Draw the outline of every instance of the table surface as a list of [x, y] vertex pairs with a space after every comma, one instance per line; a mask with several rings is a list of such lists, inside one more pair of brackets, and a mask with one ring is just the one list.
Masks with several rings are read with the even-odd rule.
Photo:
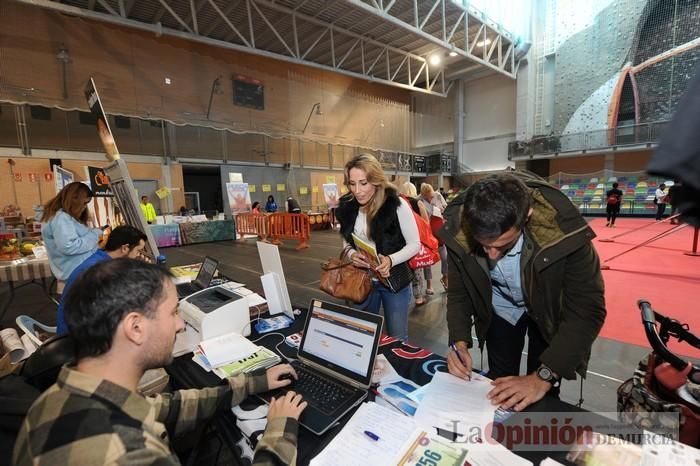
[[[420, 385], [428, 383], [436, 371], [446, 371], [445, 358], [418, 347], [403, 343], [392, 338], [384, 337], [380, 343], [379, 353], [385, 355], [392, 365], [401, 376], [411, 380]], [[223, 383], [215, 374], [208, 373], [191, 361], [191, 353], [177, 358], [168, 370], [173, 380], [183, 388], [213, 386]], [[344, 416], [339, 425], [332, 428], [322, 436], [317, 436], [304, 428], [300, 428], [298, 443], [298, 464], [305, 465], [324, 448], [343, 427], [354, 411]], [[531, 406], [524, 412], [512, 416], [504, 425], [517, 423], [522, 426], [523, 415], [538, 413], [585, 413], [586, 411], [547, 395], [543, 400]], [[282, 341], [282, 337], [273, 333], [261, 336], [254, 332], [249, 338], [259, 344], [291, 358], [296, 357], [296, 348], [292, 348]], [[230, 411], [219, 416], [217, 426], [231, 448], [236, 448], [236, 443], [243, 437], [236, 424], [236, 420]], [[517, 454], [531, 461], [536, 465], [545, 458], [550, 457], [566, 465], [566, 448], [536, 449], [516, 451]], [[305, 312], [297, 318], [292, 326], [278, 332], [287, 335], [303, 330]], [[241, 406], [247, 410], [252, 410], [261, 403], [255, 398], [249, 397]], [[374, 401], [374, 395], [370, 392], [367, 401]]]
[[6, 263], [0, 265], [0, 282], [12, 282], [45, 278], [51, 278], [53, 275], [50, 268], [48, 259], [31, 259], [18, 264], [10, 264]]

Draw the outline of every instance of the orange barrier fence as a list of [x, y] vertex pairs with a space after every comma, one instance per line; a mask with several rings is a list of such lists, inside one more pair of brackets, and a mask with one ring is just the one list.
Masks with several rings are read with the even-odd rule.
[[309, 247], [308, 242], [310, 239], [310, 224], [308, 214], [275, 213], [269, 216], [270, 235], [272, 239], [272, 244], [282, 244], [281, 239], [294, 239], [299, 240], [299, 244], [296, 249], [299, 250]]
[[253, 235], [257, 236], [262, 240], [266, 240], [270, 232], [270, 216], [263, 214], [244, 213], [236, 215], [236, 228], [239, 239], [244, 239], [246, 235]]

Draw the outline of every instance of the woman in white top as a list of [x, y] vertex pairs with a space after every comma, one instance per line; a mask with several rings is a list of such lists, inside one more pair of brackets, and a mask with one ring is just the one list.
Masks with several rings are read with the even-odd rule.
[[661, 221], [666, 207], [666, 195], [665, 190], [666, 186], [663, 182], [658, 188], [655, 193], [655, 202], [657, 206], [656, 221]]
[[[342, 198], [336, 210], [336, 218], [340, 224], [340, 231], [346, 247], [350, 248], [350, 256], [357, 267], [370, 268], [366, 254], [356, 249], [353, 234], [363, 241], [375, 246], [380, 263], [374, 267], [375, 273], [381, 277], [388, 277], [408, 267], [407, 261], [420, 251], [420, 240], [417, 226], [410, 205], [403, 199], [399, 197], [396, 189], [388, 180], [376, 158], [368, 154], [361, 154], [350, 160], [345, 167], [345, 182], [351, 194]], [[368, 311], [378, 313], [383, 308], [386, 322], [385, 329], [388, 335], [404, 341], [408, 338], [408, 311], [411, 299], [410, 280], [396, 293], [377, 280], [373, 280], [373, 289], [365, 302], [359, 306]]]

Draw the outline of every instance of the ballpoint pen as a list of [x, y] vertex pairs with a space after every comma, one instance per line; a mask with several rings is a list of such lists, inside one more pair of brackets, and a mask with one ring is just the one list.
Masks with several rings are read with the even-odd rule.
[[[458, 359], [462, 365], [466, 367], [466, 363], [465, 362], [462, 358], [453, 341], [449, 346], [455, 353]], [[469, 374], [466, 379], [471, 380], [471, 376]]]

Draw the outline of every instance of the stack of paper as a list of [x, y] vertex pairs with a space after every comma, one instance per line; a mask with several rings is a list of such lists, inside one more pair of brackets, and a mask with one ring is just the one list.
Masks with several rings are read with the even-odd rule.
[[200, 342], [199, 348], [212, 367], [215, 368], [227, 363], [248, 357], [257, 351], [259, 347], [254, 344], [248, 339], [237, 333], [229, 333], [221, 336]]
[[221, 366], [214, 369], [214, 373], [223, 379], [229, 377], [242, 373], [248, 373], [260, 369], [265, 369], [281, 362], [281, 358], [271, 350], [260, 346], [256, 352], [246, 358], [241, 359]]
[[471, 381], [463, 380], [447, 373], [437, 372], [430, 383], [424, 388], [421, 401], [415, 414], [415, 419], [419, 426], [430, 432], [435, 432], [435, 428], [437, 428], [456, 433], [461, 436], [473, 432], [471, 428], [475, 427], [485, 434], [487, 425], [493, 422], [496, 409], [486, 397], [487, 393], [493, 388], [488, 379], [473, 372]]
[[407, 465], [462, 466], [467, 452], [457, 445], [446, 440], [430, 436], [417, 427], [412, 419], [377, 404], [370, 402], [362, 404], [341, 431], [321, 453], [311, 461], [311, 466], [338, 466], [366, 464], [387, 465]]

